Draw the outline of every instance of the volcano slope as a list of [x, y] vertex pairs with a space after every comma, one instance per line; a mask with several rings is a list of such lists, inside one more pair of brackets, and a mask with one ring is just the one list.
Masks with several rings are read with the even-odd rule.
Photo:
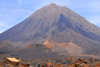
[[[10, 42], [14, 45], [23, 46], [25, 47], [28, 44], [42, 44], [44, 47], [49, 45], [48, 44], [48, 43], [44, 45], [43, 44], [48, 41], [53, 41], [50, 43], [54, 45], [53, 46], [47, 49], [50, 49], [56, 53], [60, 55], [75, 54], [73, 55], [78, 54], [78, 55], [81, 54], [98, 55], [100, 55], [100, 28], [99, 28], [93, 24], [92, 24], [86, 20], [86, 19], [69, 9], [68, 8], [59, 6], [53, 3], [49, 5], [42, 8], [38, 10], [22, 22], [17, 25], [6, 31], [1, 34], [0, 35], [0, 41], [4, 41], [5, 40]], [[34, 50], [37, 48], [33, 48]], [[50, 44], [49, 46], [51, 46]]]

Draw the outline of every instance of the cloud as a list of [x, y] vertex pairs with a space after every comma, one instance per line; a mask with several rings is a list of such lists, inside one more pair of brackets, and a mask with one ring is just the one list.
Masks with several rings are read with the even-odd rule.
[[90, 16], [86, 18], [89, 19], [87, 20], [94, 24], [100, 27], [100, 16]]
[[0, 21], [0, 33], [6, 30], [12, 26], [9, 25], [5, 23], [7, 22], [1, 21]]
[[0, 29], [0, 33], [4, 32], [4, 30], [2, 29]]
[[0, 22], [0, 27], [8, 27], [10, 26], [5, 23], [6, 22], [1, 21]]

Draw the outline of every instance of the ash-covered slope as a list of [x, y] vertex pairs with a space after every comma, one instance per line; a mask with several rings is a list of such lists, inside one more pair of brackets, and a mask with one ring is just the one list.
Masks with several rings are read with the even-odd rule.
[[7, 53], [11, 53], [14, 48], [14, 46], [7, 41], [3, 41], [1, 42], [0, 43], [0, 55], [3, 54]]
[[44, 7], [38, 10], [33, 14], [25, 20], [19, 24], [15, 26], [1, 34], [0, 35], [0, 41], [7, 40], [13, 43], [14, 43], [18, 44], [22, 46], [23, 45], [32, 43], [33, 44], [42, 44], [44, 41], [49, 40], [50, 40], [57, 43], [67, 43], [71, 41], [72, 39], [72, 42], [76, 44], [78, 46], [82, 48], [83, 51], [84, 49], [84, 53], [89, 54], [95, 54], [95, 52], [98, 56], [99, 54], [99, 50], [100, 52], [99, 46], [100, 48], [100, 28], [99, 28], [96, 26], [90, 23], [85, 19], [69, 9], [68, 8], [59, 6], [55, 4], [51, 4], [49, 5]]
[[23, 58], [48, 58], [57, 57], [61, 57], [61, 56], [54, 52], [50, 49], [47, 48], [41, 44], [34, 44], [36, 45], [32, 44], [34, 45], [28, 45], [28, 46], [24, 48], [19, 50], [19, 51], [13, 53], [13, 55], [16, 55]]

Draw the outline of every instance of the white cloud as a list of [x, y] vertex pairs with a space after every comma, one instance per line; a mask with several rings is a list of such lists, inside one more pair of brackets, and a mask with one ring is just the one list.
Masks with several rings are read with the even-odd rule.
[[4, 32], [4, 30], [2, 29], [0, 29], [0, 33]]
[[91, 17], [87, 17], [88, 21], [89, 21], [96, 25], [100, 27], [100, 16], [89, 16]]
[[11, 27], [11, 26], [7, 24], [3, 21], [0, 21], [0, 33], [6, 30]]
[[6, 22], [1, 21], [0, 22], [0, 27], [8, 27], [10, 26], [5, 23]]

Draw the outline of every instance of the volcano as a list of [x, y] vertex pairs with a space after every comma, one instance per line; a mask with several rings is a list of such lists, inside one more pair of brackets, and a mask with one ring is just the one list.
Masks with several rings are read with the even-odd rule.
[[[93, 24], [89, 22], [84, 18], [71, 10], [69, 8], [60, 6], [53, 3], [47, 6], [44, 6], [44, 7], [38, 10], [22, 22], [17, 25], [6, 31], [1, 34], [0, 35], [0, 41], [8, 41], [12, 43], [13, 45], [24, 46], [28, 44], [44, 44], [46, 45], [42, 45], [47, 49], [50, 49], [56, 53], [58, 54], [65, 55], [68, 53], [69, 54], [85, 54], [100, 55], [100, 37], [100, 28]], [[54, 43], [48, 43], [50, 44], [44, 43], [47, 41], [50, 41]], [[48, 45], [51, 44], [53, 45]], [[47, 47], [49, 48], [46, 48]], [[27, 49], [28, 51], [28, 48]]]

